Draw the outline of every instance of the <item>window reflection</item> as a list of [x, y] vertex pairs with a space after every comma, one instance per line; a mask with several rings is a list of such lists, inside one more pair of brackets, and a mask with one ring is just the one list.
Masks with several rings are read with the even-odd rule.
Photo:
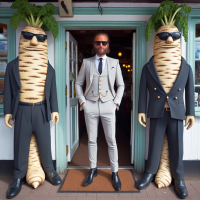
[[195, 107], [200, 107], [200, 87], [195, 87]]
[[199, 37], [200, 37], [200, 24], [196, 24], [196, 38]]
[[4, 24], [0, 23], [0, 39], [7, 39], [7, 24]]

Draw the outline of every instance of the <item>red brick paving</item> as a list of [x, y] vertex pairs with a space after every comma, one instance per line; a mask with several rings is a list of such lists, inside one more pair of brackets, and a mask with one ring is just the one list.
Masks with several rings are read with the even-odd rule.
[[[117, 193], [119, 192], [113, 193], [57, 193], [59, 186], [52, 186], [49, 182], [45, 181], [43, 185], [38, 187], [40, 188], [34, 189], [26, 184], [22, 186], [22, 190], [18, 196], [13, 199], [16, 200], [175, 200], [179, 199], [175, 193], [173, 185], [171, 185], [167, 188], [159, 189], [156, 187], [155, 183], [151, 183], [151, 185], [147, 189], [139, 191], [141, 193]], [[200, 200], [200, 178], [187, 178], [185, 181], [188, 191], [189, 195], [187, 200]], [[6, 192], [8, 188], [12, 181], [12, 179], [9, 175], [8, 177], [4, 176], [0, 176], [0, 200], [6, 200]], [[142, 176], [135, 174], [136, 181]], [[59, 174], [63, 179], [64, 174]]]

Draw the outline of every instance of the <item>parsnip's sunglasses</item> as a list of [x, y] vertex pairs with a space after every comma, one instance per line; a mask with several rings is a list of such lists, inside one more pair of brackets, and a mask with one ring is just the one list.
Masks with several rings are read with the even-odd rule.
[[174, 39], [172, 40], [176, 40], [180, 38], [181, 37], [181, 33], [179, 32], [162, 32], [155, 35], [159, 37], [159, 39], [164, 40], [168, 40], [166, 39], [170, 36]]
[[43, 42], [47, 39], [47, 35], [41, 34], [36, 34], [29, 32], [23, 31], [22, 30], [21, 35], [23, 35], [24, 39], [26, 39], [30, 40], [34, 37], [32, 36], [36, 36], [36, 37], [39, 42]]

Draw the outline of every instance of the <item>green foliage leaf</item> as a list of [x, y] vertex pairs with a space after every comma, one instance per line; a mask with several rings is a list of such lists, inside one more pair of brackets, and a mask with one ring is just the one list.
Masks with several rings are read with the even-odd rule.
[[23, 22], [26, 16], [24, 12], [20, 10], [14, 14], [10, 19], [10, 23], [13, 28], [16, 29], [17, 29], [17, 27], [21, 24], [19, 23]]
[[59, 31], [58, 24], [55, 19], [52, 15], [48, 15], [46, 16], [42, 19], [44, 27], [45, 25], [47, 29], [52, 32], [54, 38], [57, 38], [58, 34], [58, 29]]
[[177, 13], [176, 17], [176, 21], [175, 25], [180, 27], [183, 31], [183, 35], [186, 43], [188, 40], [188, 25], [187, 16], [182, 13], [178, 12], [180, 13]]
[[186, 13], [190, 13], [192, 10], [193, 9], [189, 6], [185, 4], [183, 4], [179, 6], [183, 9], [183, 11]]
[[40, 10], [38, 14], [39, 18], [41, 16], [49, 15], [53, 15], [56, 11], [55, 6], [53, 4], [49, 3], [48, 3], [44, 5]]

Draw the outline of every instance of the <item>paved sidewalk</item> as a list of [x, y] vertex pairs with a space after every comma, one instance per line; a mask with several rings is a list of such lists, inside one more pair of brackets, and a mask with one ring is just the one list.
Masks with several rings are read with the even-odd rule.
[[[46, 180], [43, 185], [38, 187], [40, 188], [34, 189], [26, 184], [22, 186], [22, 190], [18, 196], [13, 199], [16, 200], [171, 200], [180, 199], [175, 194], [173, 185], [170, 185], [170, 187], [162, 189], [158, 189], [154, 183], [151, 183], [150, 187], [144, 190], [141, 190], [140, 193], [117, 193], [119, 192], [113, 193], [57, 193], [59, 186], [53, 186], [49, 183]], [[194, 177], [189, 177], [187, 176], [185, 180], [188, 190], [189, 196], [186, 200], [200, 200], [200, 180], [198, 176]], [[0, 175], [0, 200], [6, 200], [6, 192], [8, 188], [12, 181], [12, 176], [4, 176]], [[134, 173], [136, 180], [140, 179], [141, 175]], [[65, 174], [60, 174], [63, 179]]]

